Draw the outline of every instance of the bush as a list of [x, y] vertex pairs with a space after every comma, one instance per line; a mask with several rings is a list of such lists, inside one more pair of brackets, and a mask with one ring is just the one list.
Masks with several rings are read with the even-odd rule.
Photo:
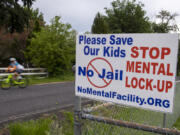
[[42, 67], [47, 68], [48, 72], [52, 75], [55, 76], [53, 75], [61, 74], [67, 71], [71, 70], [72, 64], [75, 60], [75, 37], [76, 33], [75, 31], [71, 29], [71, 25], [69, 24], [64, 24], [60, 21], [60, 17], [56, 16], [51, 22], [51, 25], [44, 27], [40, 32], [36, 33], [35, 32], [35, 37], [31, 39], [30, 44], [25, 54], [31, 61], [36, 67]]

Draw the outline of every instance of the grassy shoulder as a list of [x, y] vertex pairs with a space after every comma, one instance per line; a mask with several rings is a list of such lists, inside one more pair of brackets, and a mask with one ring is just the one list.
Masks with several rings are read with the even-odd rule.
[[73, 115], [71, 112], [61, 111], [60, 114], [61, 120], [59, 120], [58, 116], [53, 114], [48, 115], [44, 116], [42, 115], [39, 119], [26, 121], [22, 121], [11, 123], [10, 124], [5, 126], [5, 128], [1, 129], [0, 130], [0, 135], [73, 135], [73, 129], [74, 123], [73, 125], [74, 118], [73, 120]]
[[74, 81], [74, 74], [72, 73], [68, 73], [60, 76], [52, 77], [41, 78], [35, 77], [30, 77], [29, 82], [30, 85], [41, 84], [48, 83], [59, 82], [70, 81]]
[[174, 127], [179, 130], [180, 130], [180, 117], [179, 117], [173, 126]]
[[[8, 125], [7, 126], [4, 131], [8, 134], [5, 135], [73, 135], [73, 130], [74, 122], [73, 113], [71, 112], [64, 111], [60, 111], [60, 116], [59, 116], [52, 114], [47, 117], [47, 114], [45, 117], [37, 119], [38, 120], [32, 120], [24, 122], [18, 122], [12, 123]], [[154, 112], [130, 107], [125, 107], [114, 106], [110, 107], [103, 107], [92, 113], [95, 115], [103, 116], [115, 119], [120, 119], [122, 120], [136, 122], [149, 125], [154, 125], [159, 127], [160, 126], [161, 127], [163, 116], [162, 114], [158, 112]], [[155, 133], [151, 133], [140, 130], [136, 130], [128, 128], [120, 127], [107, 124], [87, 120], [83, 120], [82, 134], [89, 135], [117, 135], [121, 134], [132, 135], [156, 135]], [[175, 124], [172, 126], [180, 130], [180, 117]]]
[[44, 118], [46, 119], [31, 120], [27, 122], [25, 122], [19, 123], [21, 122], [10, 124], [8, 128], [9, 130], [10, 135], [45, 135], [49, 130], [50, 132], [50, 123], [52, 123], [52, 119], [48, 118]]

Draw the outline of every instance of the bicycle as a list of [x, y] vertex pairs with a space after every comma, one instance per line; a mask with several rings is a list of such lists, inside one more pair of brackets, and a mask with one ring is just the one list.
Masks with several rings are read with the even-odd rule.
[[18, 86], [20, 88], [26, 88], [28, 86], [29, 82], [27, 77], [20, 76], [19, 79], [15, 80], [13, 77], [13, 74], [9, 74], [8, 77], [3, 77], [0, 85], [1, 89], [6, 90], [10, 89], [12, 86]]

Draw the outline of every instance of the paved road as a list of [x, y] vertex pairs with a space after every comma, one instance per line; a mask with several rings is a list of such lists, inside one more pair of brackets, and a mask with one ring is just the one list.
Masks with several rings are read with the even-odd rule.
[[35, 112], [39, 112], [43, 110], [49, 110], [47, 109], [57, 108], [68, 105], [73, 104], [74, 100], [74, 82], [65, 82], [67, 83], [48, 84], [42, 85], [38, 85], [30, 86], [26, 89], [12, 88], [8, 91], [0, 89], [0, 122], [1, 122], [10, 118], [24, 114]]
[[[38, 85], [30, 86], [26, 89], [12, 88], [9, 90], [1, 90], [0, 88], [0, 122], [5, 121], [10, 118], [13, 118], [14, 116], [18, 116], [26, 114], [30, 114], [34, 113], [45, 112], [52, 109], [61, 108], [68, 105], [73, 104], [74, 100], [74, 82], [68, 82], [64, 83], [48, 84], [42, 85]], [[177, 80], [180, 80], [180, 77], [178, 77]]]

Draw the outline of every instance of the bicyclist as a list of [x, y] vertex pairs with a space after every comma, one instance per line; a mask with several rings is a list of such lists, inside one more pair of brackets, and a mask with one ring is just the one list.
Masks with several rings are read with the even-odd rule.
[[10, 58], [10, 62], [11, 62], [9, 66], [7, 71], [12, 72], [10, 73], [15, 73], [14, 77], [15, 78], [13, 79], [20, 78], [20, 73], [22, 73], [24, 69], [24, 67], [20, 64], [17, 62], [15, 58]]

